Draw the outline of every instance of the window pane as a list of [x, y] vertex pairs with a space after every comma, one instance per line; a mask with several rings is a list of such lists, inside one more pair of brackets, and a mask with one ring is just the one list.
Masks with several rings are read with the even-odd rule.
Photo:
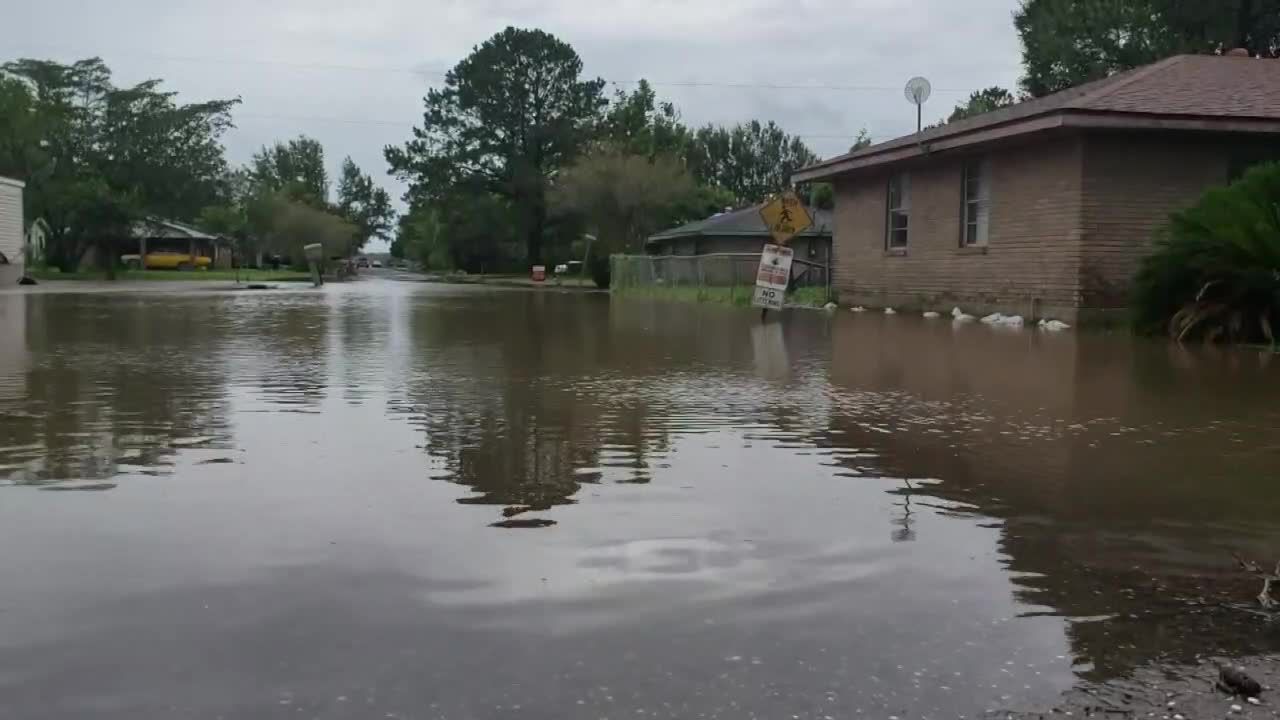
[[962, 221], [964, 225], [962, 245], [986, 245], [989, 212], [989, 164], [984, 160], [966, 162], [963, 167], [963, 190]]
[[904, 173], [892, 175], [888, 180], [887, 195], [886, 246], [892, 248], [906, 247], [908, 236], [910, 193], [909, 176]]

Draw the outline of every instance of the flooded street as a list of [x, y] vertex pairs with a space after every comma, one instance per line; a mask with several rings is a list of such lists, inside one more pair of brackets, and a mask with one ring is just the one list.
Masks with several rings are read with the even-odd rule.
[[[1250, 613], [1261, 584], [1234, 566], [1233, 551], [1270, 567], [1280, 554], [1280, 355], [1139, 341], [1123, 335], [1015, 331], [912, 317], [793, 311], [762, 326], [756, 313], [714, 306], [615, 300], [603, 295], [370, 280], [316, 290], [0, 293], [0, 718], [850, 718], [950, 718], [1048, 710], [1066, 694], [1115, 689], [1149, 673], [1186, 672], [1217, 656], [1264, 664], [1280, 647], [1280, 627]], [[1268, 697], [1236, 717], [1273, 715]]]

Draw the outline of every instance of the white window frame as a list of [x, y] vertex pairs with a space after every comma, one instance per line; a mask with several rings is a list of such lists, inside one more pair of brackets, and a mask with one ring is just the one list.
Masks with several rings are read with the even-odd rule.
[[910, 228], [911, 185], [909, 173], [901, 172], [893, 175], [889, 178], [886, 188], [886, 223], [885, 248], [890, 251], [905, 250], [909, 244]]
[[987, 157], [964, 162], [962, 168], [962, 212], [960, 234], [960, 243], [962, 247], [987, 247], [989, 242], [991, 197], [991, 180], [990, 163]]

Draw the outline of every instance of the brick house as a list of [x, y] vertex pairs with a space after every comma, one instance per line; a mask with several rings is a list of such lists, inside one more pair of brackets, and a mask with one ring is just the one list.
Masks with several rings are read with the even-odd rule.
[[1062, 92], [869, 147], [809, 167], [795, 174], [794, 181], [830, 181], [835, 189], [834, 285], [843, 304], [947, 311], [955, 304], [975, 313], [1000, 312], [1068, 320], [1093, 319], [1124, 308], [1135, 267], [1170, 212], [1193, 203], [1207, 187], [1224, 184], [1254, 162], [1280, 158], [1280, 61], [1231, 56], [1177, 56]]

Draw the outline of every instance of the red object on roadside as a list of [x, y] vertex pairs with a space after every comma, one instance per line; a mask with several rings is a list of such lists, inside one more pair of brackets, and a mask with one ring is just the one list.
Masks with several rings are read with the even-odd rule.
[[546, 278], [546, 267], [543, 265], [532, 266], [532, 280], [535, 282], [543, 282]]

